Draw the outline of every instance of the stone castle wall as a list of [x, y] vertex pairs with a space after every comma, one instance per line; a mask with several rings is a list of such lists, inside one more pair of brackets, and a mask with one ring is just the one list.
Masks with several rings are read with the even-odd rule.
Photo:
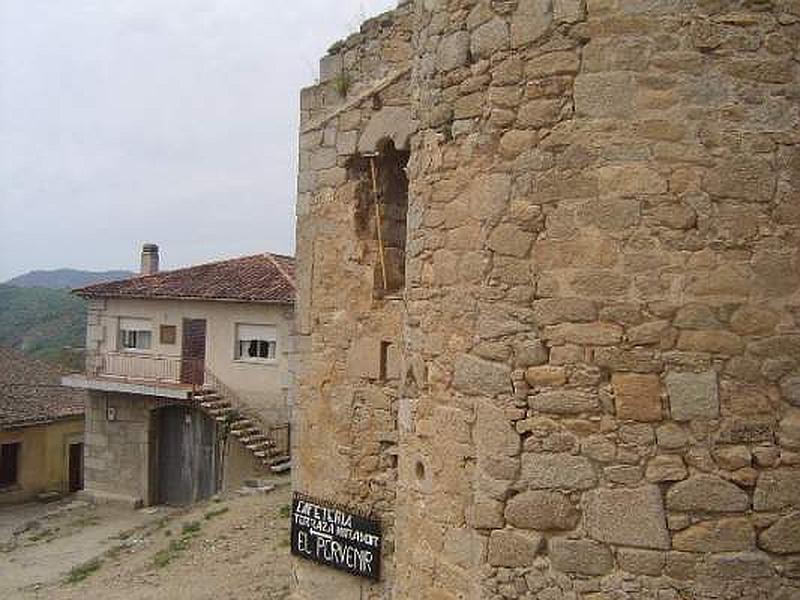
[[[792, 598], [800, 595], [800, 125], [798, 62], [800, 7], [797, 3], [633, 0], [417, 0], [373, 21], [323, 60], [322, 84], [304, 91], [298, 210], [300, 364], [297, 406], [295, 489], [375, 509], [387, 523], [386, 571], [381, 584], [368, 585], [309, 563], [295, 562], [295, 590], [299, 598], [466, 598], [621, 599]], [[400, 298], [375, 298], [376, 244], [358, 233], [359, 182], [350, 161], [384, 135], [401, 147], [411, 129], [404, 295]]]
[[374, 152], [382, 138], [391, 137], [398, 149], [408, 148], [410, 133], [414, 130], [409, 93], [412, 27], [410, 5], [363, 24], [360, 32], [333, 47], [321, 64], [319, 84], [301, 92], [300, 174], [298, 183], [296, 280], [298, 288], [296, 307], [296, 386], [292, 420], [294, 489], [377, 511], [381, 517], [385, 539], [381, 583], [371, 585], [303, 561], [294, 562], [295, 585], [309, 596], [333, 600], [389, 596], [393, 576], [392, 559], [396, 484], [398, 387], [404, 306], [402, 295], [379, 297], [375, 292], [379, 265], [374, 212], [368, 211], [370, 183], [364, 162], [353, 161], [365, 153]]

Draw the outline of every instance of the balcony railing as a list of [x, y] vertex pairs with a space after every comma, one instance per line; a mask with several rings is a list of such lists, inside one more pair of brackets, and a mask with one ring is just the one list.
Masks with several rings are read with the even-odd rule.
[[87, 371], [90, 376], [121, 380], [127, 382], [139, 382], [176, 385], [183, 384], [193, 386], [202, 385], [204, 380], [204, 365], [203, 360], [164, 355], [158, 355], [130, 352], [104, 352], [90, 354], [87, 358]]

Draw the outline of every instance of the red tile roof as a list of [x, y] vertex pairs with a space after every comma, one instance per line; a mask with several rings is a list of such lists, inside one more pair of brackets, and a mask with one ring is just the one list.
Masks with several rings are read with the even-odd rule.
[[267, 253], [204, 264], [181, 269], [93, 285], [75, 290], [76, 294], [88, 298], [200, 299], [207, 300], [284, 304], [291, 304], [294, 300], [294, 258], [287, 256]]
[[42, 424], [61, 419], [83, 416], [87, 395], [86, 391], [60, 386], [62, 370], [56, 365], [30, 357], [14, 349], [0, 347], [0, 430]]

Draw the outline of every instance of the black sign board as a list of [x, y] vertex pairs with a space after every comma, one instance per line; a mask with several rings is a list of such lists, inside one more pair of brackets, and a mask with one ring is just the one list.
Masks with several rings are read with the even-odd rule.
[[342, 506], [312, 498], [296, 492], [293, 498], [291, 518], [291, 554], [359, 576], [378, 581], [380, 572], [381, 530], [379, 521]]

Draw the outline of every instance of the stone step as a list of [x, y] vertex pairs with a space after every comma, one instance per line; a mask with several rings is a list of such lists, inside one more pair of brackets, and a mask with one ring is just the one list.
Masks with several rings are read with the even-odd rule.
[[233, 412], [228, 408], [220, 408], [218, 409], [212, 409], [207, 411], [208, 415], [216, 419], [218, 418], [222, 418], [226, 420], [229, 415]]
[[240, 439], [245, 437], [259, 433], [260, 431], [258, 428], [250, 426], [242, 426], [236, 429], [231, 428], [231, 434]]
[[231, 404], [229, 401], [222, 399], [218, 400], [206, 401], [204, 399], [201, 403], [201, 408], [207, 409], [230, 408]]
[[289, 456], [282, 455], [284, 456], [277, 457], [267, 462], [271, 471], [278, 473], [287, 471], [291, 469], [291, 460]]
[[271, 446], [271, 442], [266, 441], [264, 442], [259, 442], [251, 444], [247, 444], [245, 447], [253, 453], [258, 452], [268, 452]]
[[264, 434], [259, 431], [252, 433], [245, 437], [241, 438], [241, 441], [246, 444], [261, 442], [270, 440], [270, 438]]

